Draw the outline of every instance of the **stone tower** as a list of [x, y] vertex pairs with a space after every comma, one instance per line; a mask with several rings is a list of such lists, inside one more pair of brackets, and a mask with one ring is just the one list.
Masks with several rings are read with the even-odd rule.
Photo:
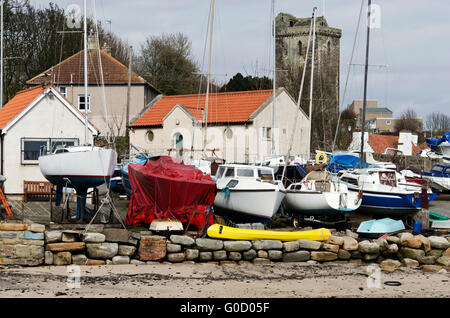
[[[285, 71], [291, 69], [299, 71], [300, 75], [304, 64], [311, 22], [311, 18], [297, 18], [292, 15], [284, 13], [280, 13], [276, 18], [276, 53], [277, 69]], [[342, 33], [340, 29], [329, 27], [324, 17], [316, 17], [316, 24], [315, 71], [315, 78], [322, 78], [324, 83], [333, 95], [328, 103], [332, 103], [337, 107], [339, 99], [339, 78], [340, 56], [340, 39]], [[304, 82], [309, 82], [308, 76]], [[312, 48], [310, 47], [310, 59]], [[310, 69], [310, 63], [308, 63], [308, 69]]]
[[[322, 17], [316, 17], [316, 32], [314, 70], [313, 125], [313, 141], [312, 146], [322, 148], [326, 146], [326, 139], [332, 138], [332, 129], [328, 126], [332, 126], [333, 114], [338, 114], [339, 104], [339, 80], [340, 58], [340, 40], [342, 32], [340, 29], [329, 27], [326, 18]], [[295, 99], [298, 95], [306, 53], [311, 22], [311, 18], [298, 18], [288, 13], [279, 13], [275, 20], [276, 26], [276, 57], [278, 85], [286, 88]], [[312, 47], [310, 46], [307, 68], [301, 103], [303, 109], [309, 116], [309, 94]], [[322, 141], [314, 145], [315, 138]], [[320, 132], [325, 129], [330, 131]]]

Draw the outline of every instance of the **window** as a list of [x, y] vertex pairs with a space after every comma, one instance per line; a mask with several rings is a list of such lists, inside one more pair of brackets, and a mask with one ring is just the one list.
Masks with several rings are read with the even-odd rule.
[[254, 173], [253, 169], [237, 169], [237, 176], [240, 177], [254, 177]]
[[301, 57], [302, 53], [302, 43], [300, 40], [298, 43], [298, 53]]
[[71, 138], [65, 139], [38, 138], [37, 138], [21, 138], [21, 164], [38, 164], [38, 159], [41, 154], [44, 154], [56, 152], [63, 152], [60, 150], [58, 148], [78, 145], [78, 139]]
[[266, 140], [271, 140], [271, 128], [269, 127], [264, 127], [263, 130], [263, 138]]
[[234, 168], [227, 168], [227, 170], [225, 174], [226, 177], [234, 177]]
[[225, 167], [219, 167], [219, 168], [216, 175], [216, 179], [217, 179], [221, 178], [225, 170]]
[[30, 138], [28, 139], [22, 139], [22, 163], [33, 163], [37, 164], [38, 163], [38, 159], [41, 153], [48, 145], [48, 139], [34, 139]]
[[386, 125], [391, 125], [391, 120], [386, 120]]
[[66, 97], [66, 92], [67, 94], [66, 87], [67, 86], [59, 86], [59, 90], [61, 94], [65, 97]]
[[273, 180], [273, 175], [272, 171], [271, 171], [267, 169], [258, 169], [258, 177], [262, 179], [263, 180]]
[[154, 132], [153, 134], [152, 130], [148, 130], [146, 134], [147, 140], [150, 142], [152, 142], [154, 138]]
[[[85, 101], [85, 96], [84, 94], [82, 95], [78, 95], [78, 106], [79, 110], [80, 110], [84, 111], [85, 109], [86, 104]], [[87, 110], [90, 111], [90, 95], [88, 95], [87, 104]]]

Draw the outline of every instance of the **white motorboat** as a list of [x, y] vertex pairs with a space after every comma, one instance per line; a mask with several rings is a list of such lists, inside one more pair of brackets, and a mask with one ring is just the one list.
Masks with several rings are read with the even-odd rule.
[[438, 164], [434, 165], [430, 171], [426, 172], [421, 172], [422, 177], [430, 182], [432, 188], [443, 191], [450, 191], [450, 164], [441, 163], [443, 164]]
[[[369, 211], [373, 213], [397, 215], [402, 215], [417, 212], [421, 207], [421, 199], [422, 185], [412, 182], [408, 182], [403, 175], [394, 170], [379, 168], [369, 168], [367, 169], [357, 169], [349, 171], [342, 171], [338, 173], [338, 178], [348, 186], [349, 190], [357, 192], [362, 191], [363, 195], [360, 211]], [[428, 201], [432, 200], [437, 196], [428, 189]]]
[[273, 169], [269, 167], [248, 165], [230, 164], [220, 165], [215, 177], [218, 191], [215, 198], [214, 206], [224, 211], [226, 215], [233, 219], [237, 219], [241, 217], [255, 219], [268, 222], [278, 210], [284, 197], [286, 192], [282, 182], [274, 179], [274, 174]]
[[325, 171], [312, 171], [300, 182], [291, 184], [287, 189], [283, 204], [284, 208], [288, 212], [310, 215], [316, 215], [331, 214], [351, 212], [359, 208], [362, 201], [358, 192], [350, 191], [344, 183], [332, 180], [332, 173]]

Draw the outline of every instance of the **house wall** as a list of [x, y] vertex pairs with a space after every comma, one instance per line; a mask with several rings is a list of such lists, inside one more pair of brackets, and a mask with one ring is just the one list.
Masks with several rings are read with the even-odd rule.
[[[272, 127], [272, 102], [269, 98], [267, 105], [263, 105], [255, 116], [252, 124], [224, 125], [209, 125], [207, 131], [206, 156], [213, 156], [212, 149], [215, 149], [214, 154], [218, 157], [223, 158], [228, 162], [254, 162], [271, 157], [271, 140], [264, 137], [264, 127]], [[134, 128], [130, 135], [130, 143], [147, 151], [153, 155], [168, 155], [168, 149], [175, 149], [175, 137], [178, 133], [183, 135], [184, 159], [191, 159], [191, 153], [194, 160], [202, 157], [203, 139], [203, 130], [197, 125], [193, 126], [193, 118], [183, 107], [177, 106], [164, 118], [163, 127], [143, 128]], [[294, 123], [294, 115], [297, 111], [295, 103], [285, 91], [281, 91], [277, 97], [277, 105], [275, 125], [275, 150], [275, 155], [286, 155]], [[304, 113], [300, 112], [294, 139], [291, 155], [306, 155], [307, 151], [309, 134], [308, 119]], [[150, 129], [153, 134], [153, 141], [148, 141], [147, 134]], [[226, 134], [225, 130], [231, 130], [231, 134]], [[195, 152], [190, 151], [192, 144]], [[170, 155], [176, 156], [175, 150]]]
[[[80, 143], [84, 143], [85, 133], [85, 127], [83, 122], [79, 119], [65, 106], [56, 97], [50, 98], [46, 96], [15, 124], [7, 131], [4, 137], [3, 152], [3, 174], [7, 179], [4, 184], [6, 194], [23, 194], [23, 181], [46, 181], [41, 172], [38, 164], [21, 164], [22, 148], [21, 137], [44, 138], [78, 138]], [[93, 135], [89, 131], [89, 142], [93, 144]]]
[[[105, 96], [110, 126], [114, 135], [125, 135], [126, 119], [127, 91], [127, 85], [105, 85]], [[105, 136], [107, 130], [103, 100], [103, 94], [101, 86], [88, 86], [88, 94], [90, 95], [91, 105], [88, 115], [89, 119], [93, 124], [100, 131], [100, 135]], [[142, 109], [150, 98], [155, 97], [144, 85], [131, 85], [129, 118], [136, 116]], [[66, 86], [66, 98], [74, 104], [78, 108], [78, 95], [84, 95], [84, 86]]]

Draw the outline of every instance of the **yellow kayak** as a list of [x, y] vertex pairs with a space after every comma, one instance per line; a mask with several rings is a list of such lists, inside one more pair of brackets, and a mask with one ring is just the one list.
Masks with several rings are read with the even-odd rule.
[[234, 228], [218, 224], [214, 224], [207, 229], [208, 236], [212, 238], [243, 240], [270, 240], [293, 241], [301, 239], [320, 241], [326, 241], [331, 236], [331, 232], [327, 229], [323, 228], [307, 231], [286, 232], [261, 230], [246, 229]]

